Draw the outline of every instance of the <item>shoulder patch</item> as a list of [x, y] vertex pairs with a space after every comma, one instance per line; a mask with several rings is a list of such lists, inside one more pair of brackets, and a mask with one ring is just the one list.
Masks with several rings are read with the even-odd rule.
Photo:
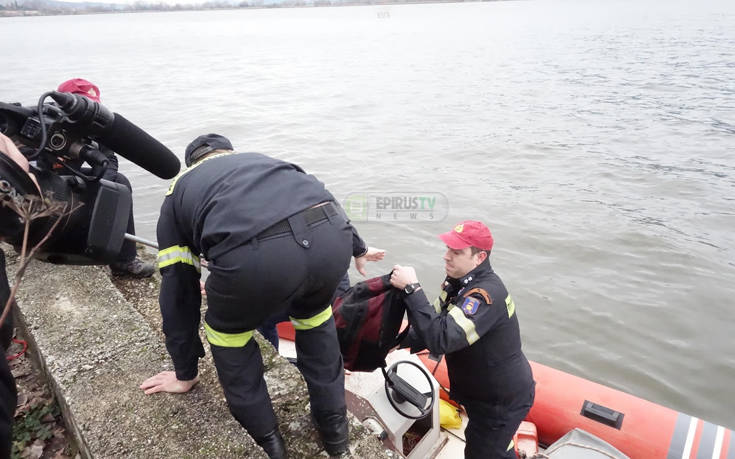
[[466, 298], [473, 294], [479, 294], [484, 299], [487, 304], [492, 304], [492, 299], [487, 291], [481, 288], [473, 288], [462, 295]]
[[462, 304], [461, 309], [465, 315], [474, 315], [477, 311], [480, 304], [480, 300], [476, 298], [467, 297]]

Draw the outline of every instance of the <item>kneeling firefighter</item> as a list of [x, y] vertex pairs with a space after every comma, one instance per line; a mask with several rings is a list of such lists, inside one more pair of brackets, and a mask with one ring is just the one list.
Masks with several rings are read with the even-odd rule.
[[348, 267], [352, 255], [359, 271], [363, 271], [369, 250], [323, 183], [296, 165], [255, 153], [235, 153], [228, 139], [210, 133], [197, 138], [186, 148], [185, 157], [187, 168], [172, 182], [162, 206], [157, 232], [160, 250], [158, 260], [162, 278], [160, 301], [166, 345], [174, 364], [175, 372], [163, 372], [146, 380], [141, 386], [148, 394], [159, 392], [186, 392], [197, 383], [198, 359], [205, 354], [198, 336], [201, 298], [199, 283], [201, 253], [208, 260], [210, 273], [205, 286], [208, 302], [204, 326], [216, 367], [231, 413], [272, 459], [286, 457], [286, 451], [263, 376], [263, 364], [258, 344], [252, 339], [253, 331], [270, 317], [287, 312], [295, 328], [298, 366], [307, 383], [312, 414], [326, 450], [331, 455], [338, 455], [348, 451], [348, 427], [346, 413], [343, 364], [330, 305], [336, 288]]

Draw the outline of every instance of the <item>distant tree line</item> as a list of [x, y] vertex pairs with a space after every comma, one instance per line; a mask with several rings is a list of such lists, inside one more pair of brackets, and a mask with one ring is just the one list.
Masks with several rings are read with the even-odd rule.
[[211, 1], [199, 4], [173, 4], [160, 2], [156, 3], [139, 1], [131, 5], [94, 3], [49, 2], [45, 0], [25, 0], [21, 2], [14, 0], [4, 5], [0, 3], [0, 16], [35, 15], [57, 15], [99, 13], [145, 11], [170, 11], [193, 10], [247, 8], [267, 8], [290, 7], [358, 5], [371, 4], [377, 5], [386, 4], [415, 3], [455, 1], [466, 1], [464, 0], [283, 0], [276, 2], [266, 2], [266, 0], [233, 0], [227, 1], [223, 0]]

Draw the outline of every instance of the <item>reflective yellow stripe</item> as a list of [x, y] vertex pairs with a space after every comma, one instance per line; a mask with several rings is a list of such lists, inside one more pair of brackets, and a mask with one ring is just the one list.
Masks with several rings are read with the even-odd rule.
[[253, 330], [239, 333], [229, 333], [219, 332], [213, 329], [208, 324], [204, 324], [207, 340], [211, 344], [223, 347], [244, 347], [253, 336]]
[[509, 442], [509, 446], [508, 446], [506, 451], [507, 451], [511, 450], [514, 446], [514, 442], [511, 438], [510, 444]]
[[437, 297], [433, 303], [434, 308], [437, 313], [441, 313], [441, 307], [442, 303], [446, 301], [447, 297], [447, 292], [445, 291], [441, 291], [439, 297]]
[[178, 180], [182, 177], [187, 173], [197, 167], [201, 164], [209, 160], [226, 155], [232, 154], [235, 152], [225, 152], [206, 157], [186, 169], [178, 174], [172, 181], [166, 193], [166, 197], [173, 193], [174, 188]]
[[439, 297], [438, 297], [434, 300], [433, 305], [433, 306], [436, 312], [439, 313], [441, 312], [441, 301]]
[[200, 260], [198, 256], [193, 254], [189, 248], [185, 246], [173, 246], [160, 251], [159, 251], [157, 259], [159, 269], [178, 263], [188, 264], [194, 266], [199, 273], [200, 271]]
[[448, 315], [453, 318], [456, 323], [464, 330], [468, 344], [471, 345], [475, 342], [480, 338], [476, 331], [475, 325], [473, 321], [466, 317], [462, 310], [455, 305], [451, 304], [448, 310]]
[[296, 330], [306, 330], [315, 328], [319, 326], [328, 320], [332, 315], [332, 309], [330, 304], [326, 309], [319, 313], [309, 318], [305, 319], [298, 319], [288, 316], [293, 325]]
[[505, 300], [508, 316], [510, 319], [513, 315], [515, 310], [515, 305], [513, 300], [509, 293]]

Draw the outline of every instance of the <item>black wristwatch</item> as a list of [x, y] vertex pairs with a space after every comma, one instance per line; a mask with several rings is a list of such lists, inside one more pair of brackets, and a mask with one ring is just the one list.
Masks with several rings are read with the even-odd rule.
[[403, 290], [407, 295], [411, 295], [413, 293], [421, 287], [420, 283], [416, 283], [407, 284]]

